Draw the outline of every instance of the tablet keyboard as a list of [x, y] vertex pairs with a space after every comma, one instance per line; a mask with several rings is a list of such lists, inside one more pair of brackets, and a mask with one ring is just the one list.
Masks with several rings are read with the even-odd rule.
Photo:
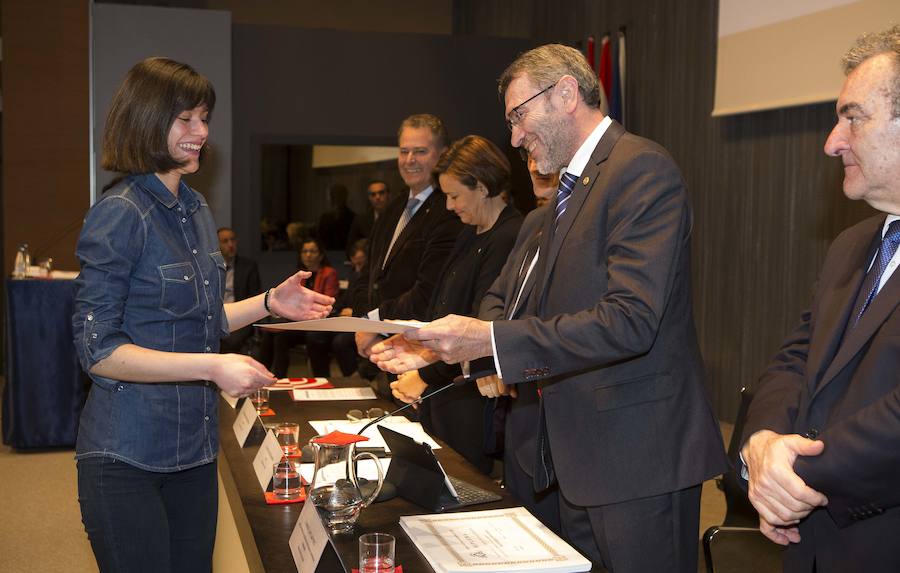
[[498, 495], [451, 476], [448, 477], [458, 495], [457, 500], [460, 506], [472, 505], [500, 500], [501, 496]]

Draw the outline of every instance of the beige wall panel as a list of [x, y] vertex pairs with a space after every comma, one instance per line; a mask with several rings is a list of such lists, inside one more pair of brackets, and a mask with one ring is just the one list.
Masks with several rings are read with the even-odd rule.
[[882, 30], [892, 23], [900, 22], [900, 3], [895, 0], [862, 0], [862, 1], [720, 38], [718, 46], [716, 93], [713, 115], [718, 116], [835, 100], [843, 81], [843, 74], [837, 62], [855, 39], [864, 32]]

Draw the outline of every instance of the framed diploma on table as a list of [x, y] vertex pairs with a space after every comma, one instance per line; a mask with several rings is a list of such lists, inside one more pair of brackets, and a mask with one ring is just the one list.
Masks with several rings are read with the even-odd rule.
[[591, 562], [542, 524], [523, 507], [505, 509], [432, 515], [406, 516], [400, 518], [400, 525], [435, 570], [440, 573], [485, 573], [497, 571], [512, 572], [532, 572], [573, 573], [590, 571]]

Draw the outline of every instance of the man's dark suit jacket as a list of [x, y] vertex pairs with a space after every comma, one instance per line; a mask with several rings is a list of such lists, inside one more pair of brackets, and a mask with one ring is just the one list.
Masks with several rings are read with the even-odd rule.
[[759, 381], [747, 417], [743, 440], [760, 430], [769, 429], [781, 434], [799, 434], [820, 439], [826, 446], [820, 456], [798, 457], [793, 469], [810, 486], [828, 497], [827, 507], [814, 510], [800, 525], [801, 542], [785, 550], [785, 571], [811, 571], [814, 559], [818, 573], [855, 571], [876, 572], [900, 571], [900, 463], [900, 272], [893, 273], [854, 328], [846, 329], [859, 290], [880, 242], [884, 216], [880, 215], [863, 221], [839, 235], [828, 251], [809, 310], [803, 313], [800, 326], [790, 334]]
[[375, 220], [375, 214], [373, 209], [369, 208], [364, 212], [356, 215], [354, 219], [347, 238], [347, 250], [349, 256], [351, 249], [355, 243], [370, 236]]
[[535, 286], [520, 320], [493, 322], [498, 360], [506, 384], [532, 380], [541, 387], [550, 451], [561, 493], [576, 506], [597, 506], [668, 493], [690, 487], [726, 470], [727, 462], [719, 429], [703, 385], [701, 359], [693, 321], [690, 282], [690, 237], [692, 217], [681, 174], [664, 148], [626, 132], [614, 121], [601, 139], [579, 179], [554, 233], [555, 199], [542, 222], [541, 255], [535, 270]]
[[377, 307], [381, 319], [408, 319], [427, 320], [429, 302], [439, 274], [462, 226], [457, 216], [445, 208], [444, 194], [436, 187], [424, 204], [419, 207], [396, 241], [383, 269], [382, 264], [394, 233], [409, 197], [407, 192], [395, 199], [375, 222], [370, 239], [368, 260], [353, 294], [353, 310], [356, 315], [362, 315]]
[[[260, 279], [257, 263], [244, 257], [236, 256], [233, 262], [234, 272], [234, 278], [233, 285], [235, 302], [257, 295], [261, 292]], [[244, 344], [253, 334], [253, 326], [247, 326], [232, 333], [221, 341], [220, 351], [224, 353], [233, 353], [240, 352]]]
[[[560, 531], [558, 503], [555, 497], [544, 498], [534, 492], [533, 475], [536, 461], [539, 402], [536, 386], [534, 382], [523, 382], [516, 385], [518, 397], [508, 399], [508, 408], [506, 417], [503, 456], [505, 485], [510, 492], [546, 525], [556, 532]], [[521, 318], [535, 281], [534, 272], [529, 276], [526, 284], [521, 288], [527, 268], [534, 256], [540, 241], [542, 224], [548, 207], [544, 206], [530, 212], [525, 218], [514, 246], [500, 274], [482, 299], [478, 317], [487, 321]], [[493, 367], [493, 360], [480, 359], [472, 363], [478, 368]], [[519, 303], [514, 314], [509, 316], [518, 295]]]

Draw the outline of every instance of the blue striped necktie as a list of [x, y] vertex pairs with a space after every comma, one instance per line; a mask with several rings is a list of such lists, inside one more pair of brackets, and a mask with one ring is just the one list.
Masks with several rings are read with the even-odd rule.
[[554, 230], [558, 227], [559, 221], [567, 207], [567, 204], [574, 189], [577, 177], [568, 172], [561, 174], [557, 195], [557, 202], [555, 210], [555, 221]]
[[860, 292], [866, 293], [866, 297], [858, 300], [855, 310], [854, 326], [861, 318], [867, 308], [878, 293], [882, 276], [900, 244], [900, 219], [891, 223], [883, 238], [875, 260], [869, 270]]

